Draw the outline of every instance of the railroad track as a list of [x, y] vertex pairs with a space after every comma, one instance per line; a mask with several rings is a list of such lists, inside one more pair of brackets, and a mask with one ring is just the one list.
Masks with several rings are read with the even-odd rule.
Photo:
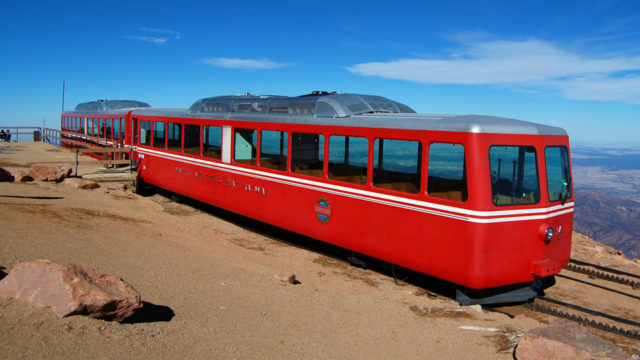
[[[566, 319], [591, 327], [636, 340], [640, 340], [640, 322], [566, 302], [546, 296], [538, 296], [535, 300], [524, 305], [531, 310]], [[598, 279], [625, 285], [634, 289], [640, 289], [640, 275], [630, 273], [582, 261], [572, 259], [566, 270], [586, 275], [593, 279]], [[630, 293], [563, 274], [557, 274], [556, 276], [614, 293], [640, 301], [640, 296]], [[590, 317], [595, 316], [602, 321]]]

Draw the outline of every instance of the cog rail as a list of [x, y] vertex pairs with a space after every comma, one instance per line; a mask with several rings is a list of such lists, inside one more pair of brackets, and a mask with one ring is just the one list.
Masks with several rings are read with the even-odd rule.
[[[540, 304], [536, 301], [524, 305], [531, 310], [566, 319], [588, 326], [615, 334], [640, 341], [640, 332], [636, 330], [626, 329], [607, 323], [601, 322], [571, 313], [560, 310]], [[640, 329], [640, 322], [638, 322], [609, 314], [586, 308], [544, 296], [538, 296], [536, 299], [568, 308], [577, 311], [615, 321], [616, 322], [633, 326]]]
[[[640, 289], [640, 275], [630, 273], [607, 267], [578, 260], [572, 259], [565, 269], [569, 271], [580, 273], [590, 277], [604, 280], [614, 282], [632, 287], [634, 289]], [[632, 280], [637, 279], [639, 280]]]

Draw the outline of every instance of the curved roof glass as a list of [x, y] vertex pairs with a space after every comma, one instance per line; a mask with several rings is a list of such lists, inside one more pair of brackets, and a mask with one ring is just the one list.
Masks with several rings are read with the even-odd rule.
[[369, 113], [416, 113], [413, 109], [403, 104], [380, 96], [356, 94], [344, 94], [320, 92], [315, 92], [311, 94], [295, 97], [276, 96], [272, 95], [258, 96], [248, 94], [243, 96], [223, 96], [204, 98], [197, 101], [189, 108], [189, 113], [247, 113], [277, 115], [307, 115], [319, 117], [346, 117], [354, 115]]

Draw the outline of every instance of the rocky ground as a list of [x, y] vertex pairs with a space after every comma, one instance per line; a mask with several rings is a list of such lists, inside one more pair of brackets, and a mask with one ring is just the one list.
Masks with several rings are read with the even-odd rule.
[[[523, 333], [553, 322], [552, 318], [527, 311], [518, 306], [499, 309], [517, 315], [513, 318], [502, 313], [483, 310], [477, 307], [461, 307], [451, 299], [419, 286], [420, 281], [395, 283], [391, 274], [353, 267], [333, 257], [336, 253], [321, 246], [209, 207], [179, 204], [161, 195], [141, 197], [115, 183], [91, 190], [78, 189], [63, 183], [39, 182], [14, 183], [0, 182], [0, 278], [19, 262], [45, 258], [64, 263], [80, 263], [123, 278], [141, 292], [145, 310], [123, 324], [79, 316], [58, 319], [50, 309], [33, 307], [24, 302], [5, 297], [0, 298], [0, 354], [7, 359], [39, 358], [74, 359], [96, 358], [159, 359], [187, 358], [196, 359], [283, 358], [352, 359], [368, 358], [426, 359], [513, 359], [513, 347]], [[34, 164], [62, 164], [75, 158], [70, 152], [41, 143], [20, 142], [0, 145], [0, 167], [14, 172]], [[609, 249], [575, 234], [574, 256], [590, 261], [598, 259], [640, 274], [640, 265]], [[606, 301], [606, 296], [561, 279], [552, 291], [568, 298]], [[615, 343], [630, 355], [640, 355], [640, 344], [589, 329], [593, 333]], [[640, 321], [640, 309], [634, 302], [617, 301], [602, 306], [618, 308]], [[79, 175], [95, 172], [100, 165], [80, 165]], [[295, 273], [299, 285], [281, 281], [280, 275]]]

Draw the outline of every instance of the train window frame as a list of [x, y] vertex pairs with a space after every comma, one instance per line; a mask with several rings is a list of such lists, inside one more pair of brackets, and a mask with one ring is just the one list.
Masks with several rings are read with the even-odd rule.
[[[202, 156], [213, 159], [221, 160], [222, 152], [222, 127], [215, 125], [203, 125], [202, 132]], [[217, 133], [220, 135], [216, 137], [211, 137], [211, 129], [218, 129]], [[219, 141], [220, 145], [211, 144], [208, 142], [217, 138]], [[212, 135], [216, 135], [215, 133]]]
[[[186, 154], [201, 156], [202, 142], [201, 133], [202, 135], [202, 126], [198, 124], [184, 124], [184, 128], [183, 137], [184, 137], [183, 144], [183, 152]], [[197, 136], [193, 136], [194, 132], [194, 129], [197, 129]], [[195, 143], [193, 142], [195, 139]]]
[[[150, 146], [151, 146], [152, 130], [152, 122], [149, 120], [140, 120], [139, 122], [139, 145]], [[135, 133], [138, 134], [137, 130]], [[138, 119], [133, 119], [136, 120]], [[142, 126], [145, 125], [147, 126]]]
[[[238, 164], [249, 165], [256, 166], [258, 158], [259, 130], [252, 128], [234, 128], [233, 145], [233, 161]], [[247, 136], [250, 136], [251, 140], [248, 140]]]
[[[362, 136], [354, 136], [333, 134], [328, 137], [327, 177], [332, 180], [361, 185], [366, 185], [369, 165], [369, 139]], [[364, 165], [360, 160], [364, 159]]]
[[[325, 165], [326, 161], [325, 154], [327, 137], [323, 133], [300, 132], [292, 132], [290, 138], [291, 145], [290, 158], [290, 172], [295, 174], [320, 178], [325, 177]], [[317, 140], [313, 140], [312, 149], [315, 159], [309, 156], [301, 156], [307, 153], [311, 154], [308, 149], [302, 148], [308, 146], [309, 142], [301, 142], [305, 136], [308, 139], [313, 139], [315, 136]]]
[[[163, 149], [167, 148], [166, 147], [166, 138], [167, 130], [166, 122], [162, 121], [154, 121], [152, 127], [153, 125], [152, 135], [153, 133], [152, 140], [152, 147]], [[158, 136], [161, 131], [162, 137]], [[162, 143], [157, 145], [157, 142]]]
[[[427, 163], [427, 196], [434, 198], [438, 198], [462, 202], [468, 201], [468, 182], [466, 162], [466, 147], [462, 144], [458, 143], [438, 142], [436, 141], [429, 144]], [[449, 157], [449, 161], [438, 160], [438, 156], [445, 157]], [[437, 165], [444, 162], [444, 165]], [[454, 156], [453, 161], [450, 160]], [[451, 167], [452, 163], [455, 167]]]
[[[422, 171], [423, 147], [420, 141], [413, 139], [400, 139], [379, 137], [374, 139], [373, 143], [372, 164], [371, 162], [372, 172], [371, 185], [376, 188], [402, 192], [408, 194], [420, 195], [422, 183]], [[386, 162], [384, 154], [385, 142], [390, 142], [389, 145], [399, 144], [400, 142], [405, 143], [412, 143], [418, 146], [416, 154], [417, 158], [415, 162], [416, 171], [412, 173], [392, 169], [401, 165], [396, 162]], [[395, 175], [395, 179], [400, 179], [405, 181], [393, 181]], [[403, 159], [406, 159], [406, 154], [403, 154]]]
[[[288, 134], [286, 131], [272, 130], [261, 130], [260, 133], [259, 160], [259, 167], [282, 171], [286, 171], [288, 163]], [[264, 149], [273, 149], [278, 152], [268, 152]]]
[[[572, 186], [571, 167], [568, 147], [563, 145], [546, 146], [545, 149], [545, 167], [547, 186], [547, 194], [550, 202], [561, 202], [563, 203], [573, 196]], [[559, 164], [550, 163], [551, 157], [549, 151], [554, 149], [559, 149], [560, 151], [557, 158], [559, 160]], [[556, 171], [551, 170], [557, 167]]]
[[[182, 123], [168, 122], [167, 125], [167, 150], [178, 152], [182, 152]], [[176, 135], [176, 129], [178, 129], [178, 133]]]
[[[508, 206], [531, 205], [537, 204], [541, 202], [540, 171], [538, 161], [538, 149], [533, 145], [506, 145], [494, 144], [489, 147], [489, 172], [491, 188], [491, 197], [492, 201], [495, 206]], [[507, 178], [502, 178], [502, 158], [498, 158], [498, 164], [494, 175], [494, 161], [492, 161], [492, 150], [499, 148], [518, 148], [518, 160], [512, 160], [512, 166], [511, 181]], [[524, 190], [524, 177], [526, 173], [532, 171], [528, 168], [520, 168], [520, 163], [524, 167], [526, 167], [527, 158], [523, 164], [521, 157], [533, 153], [533, 161], [529, 160], [528, 162], [534, 165], [535, 174], [536, 188], [528, 193], [523, 193], [516, 198], [517, 191], [515, 182], [517, 176], [517, 181]], [[508, 188], [511, 182], [511, 196], [504, 193], [509, 189], [501, 190], [501, 188]], [[505, 180], [500, 185], [501, 179]], [[519, 174], [523, 174], [521, 180]], [[518, 168], [517, 172], [512, 170]], [[523, 156], [521, 148], [524, 150]]]

